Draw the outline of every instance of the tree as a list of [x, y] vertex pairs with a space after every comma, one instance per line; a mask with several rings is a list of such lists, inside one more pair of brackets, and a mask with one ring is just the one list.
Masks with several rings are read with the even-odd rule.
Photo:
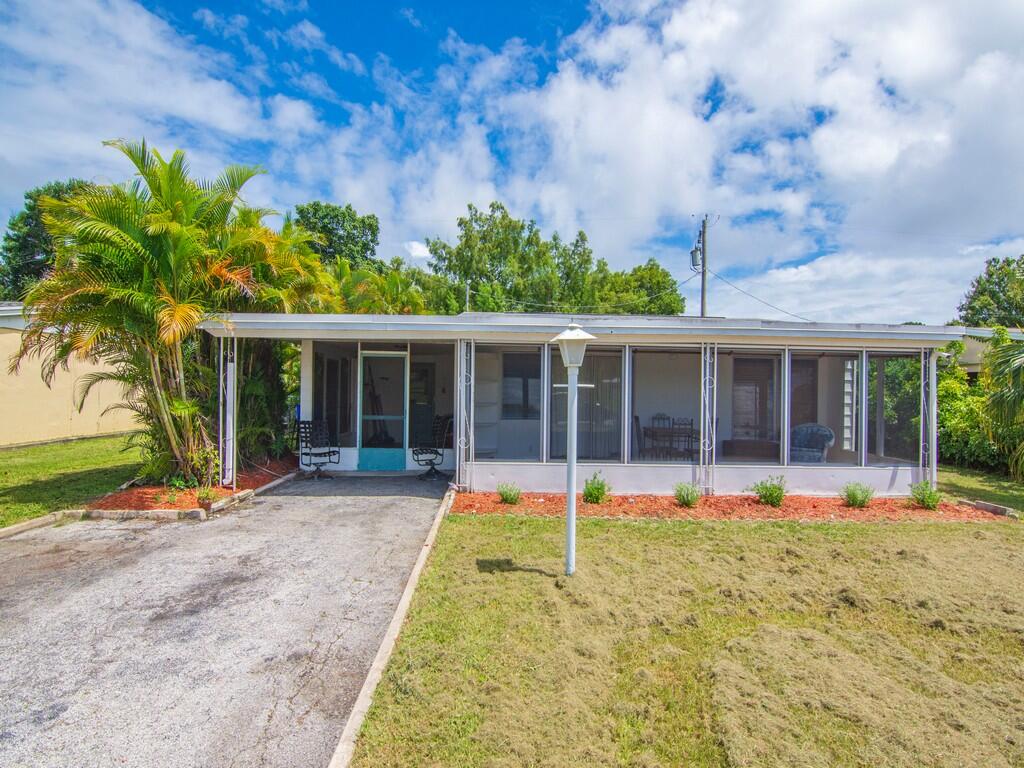
[[987, 379], [989, 413], [994, 425], [992, 438], [1008, 456], [1007, 464], [1011, 475], [1016, 480], [1024, 480], [1024, 342], [1011, 340], [1004, 328], [997, 328], [984, 361], [982, 376]]
[[[565, 243], [556, 232], [550, 239], [544, 239], [535, 222], [513, 218], [502, 204], [494, 202], [485, 213], [470, 204], [467, 215], [458, 219], [459, 237], [453, 245], [439, 238], [427, 240], [432, 272], [452, 285], [451, 289], [438, 292], [450, 307], [452, 296], [469, 285], [472, 309], [484, 311], [548, 311], [625, 314], [680, 314], [685, 306], [672, 276], [653, 260], [628, 272], [612, 271], [604, 259], [595, 261], [586, 234], [580, 230], [572, 242]], [[456, 307], [462, 305], [464, 300], [455, 298]]]
[[318, 201], [296, 205], [296, 220], [301, 227], [317, 237], [311, 246], [325, 264], [331, 266], [337, 258], [346, 259], [355, 268], [369, 267], [378, 271], [383, 271], [385, 263], [376, 257], [376, 250], [379, 244], [379, 222], [375, 214], [359, 215], [350, 204], [344, 206]]
[[1018, 257], [994, 258], [987, 260], [984, 271], [973, 280], [971, 287], [958, 309], [960, 323], [975, 327], [991, 326], [1024, 327], [1024, 255]]
[[7, 227], [0, 250], [0, 299], [20, 300], [28, 287], [40, 279], [53, 264], [55, 249], [52, 239], [43, 224], [39, 201], [42, 197], [63, 200], [89, 183], [78, 179], [73, 179], [66, 181], [55, 181], [25, 192], [25, 207], [9, 219]]
[[24, 358], [40, 357], [47, 382], [74, 358], [106, 362], [111, 369], [84, 378], [79, 394], [80, 403], [98, 381], [115, 380], [126, 388], [125, 406], [136, 412], [145, 428], [141, 438], [148, 455], [148, 474], [158, 477], [176, 473], [197, 481], [211, 482], [216, 474], [216, 458], [203, 415], [203, 397], [210, 395], [209, 375], [204, 377], [196, 328], [210, 314], [228, 311], [325, 311], [335, 306], [329, 280], [308, 244], [312, 236], [287, 221], [279, 234], [262, 223], [267, 212], [240, 204], [240, 190], [260, 169], [247, 166], [229, 166], [215, 181], [192, 180], [183, 152], [177, 151], [167, 161], [144, 143], [108, 142], [125, 155], [135, 167], [137, 178], [123, 185], [81, 187], [65, 200], [43, 197], [39, 201], [45, 228], [57, 245], [53, 272], [29, 289], [25, 303], [33, 311], [12, 369]]
[[426, 309], [423, 293], [409, 272], [404, 269], [401, 259], [396, 259], [381, 272], [365, 267], [353, 270], [349, 260], [339, 258], [335, 264], [335, 276], [343, 301], [350, 312], [372, 314], [422, 314]]

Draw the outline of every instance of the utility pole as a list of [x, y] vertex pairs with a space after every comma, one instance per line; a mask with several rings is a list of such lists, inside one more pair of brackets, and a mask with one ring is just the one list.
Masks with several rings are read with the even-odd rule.
[[469, 312], [470, 304], [470, 285], [468, 281], [465, 284], [465, 304], [464, 311]]
[[708, 272], [707, 253], [707, 233], [708, 215], [705, 214], [702, 221], [700, 239], [701, 263], [701, 317], [707, 317], [707, 276]]

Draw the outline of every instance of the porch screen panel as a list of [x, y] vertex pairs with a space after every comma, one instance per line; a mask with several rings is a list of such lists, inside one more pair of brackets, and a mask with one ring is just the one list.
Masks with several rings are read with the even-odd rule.
[[473, 393], [475, 460], [496, 460], [541, 461], [541, 348], [537, 346], [505, 346], [477, 344]]
[[355, 447], [355, 417], [356, 363], [357, 349], [354, 343], [314, 342], [313, 420], [326, 422], [332, 445], [340, 447]]
[[700, 395], [701, 353], [699, 349], [687, 350], [656, 350], [634, 349], [632, 353], [631, 411], [630, 462], [688, 463], [698, 461], [700, 434]]
[[454, 433], [455, 349], [452, 344], [421, 344], [415, 343], [410, 345], [409, 397], [410, 439], [411, 447], [451, 448]]
[[920, 353], [916, 351], [908, 354], [890, 354], [868, 353], [867, 411], [868, 433], [867, 443], [868, 463], [874, 465], [917, 464], [920, 459], [922, 369]]
[[[579, 376], [577, 452], [579, 461], [619, 461], [621, 457], [622, 435], [622, 349], [588, 348]], [[551, 412], [550, 455], [553, 460], [566, 460], [567, 392], [567, 373], [558, 350], [552, 349], [551, 372], [552, 386], [550, 394]]]
[[832, 464], [855, 465], [859, 463], [860, 430], [858, 385], [860, 361], [858, 353], [827, 351], [813, 352], [793, 351], [791, 358], [790, 391], [790, 419], [789, 462], [793, 464]]
[[716, 382], [717, 392], [716, 459], [718, 463], [740, 463], [777, 464], [781, 462], [781, 404], [782, 352], [764, 352], [757, 350], [733, 349], [719, 350]]

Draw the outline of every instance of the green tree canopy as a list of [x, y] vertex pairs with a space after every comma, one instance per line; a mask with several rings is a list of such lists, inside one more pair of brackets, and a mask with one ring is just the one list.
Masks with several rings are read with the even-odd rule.
[[483, 311], [551, 311], [624, 314], [678, 314], [684, 311], [684, 301], [672, 276], [653, 259], [629, 271], [613, 271], [604, 259], [595, 260], [585, 233], [580, 230], [572, 242], [565, 243], [556, 232], [550, 239], [545, 239], [534, 221], [515, 219], [501, 203], [493, 202], [485, 213], [470, 204], [467, 215], [458, 220], [459, 236], [454, 245], [440, 238], [427, 240], [433, 274], [450, 282], [453, 288], [443, 292], [435, 286], [432, 295], [440, 296], [447, 307], [454, 301], [461, 309], [460, 290], [468, 284], [471, 294], [470, 309]]
[[379, 244], [379, 221], [375, 214], [359, 215], [351, 205], [347, 204], [343, 207], [332, 203], [315, 201], [297, 205], [295, 212], [297, 223], [304, 229], [316, 236], [316, 241], [310, 245], [325, 264], [332, 265], [337, 258], [346, 259], [354, 269], [368, 267], [381, 272], [385, 266], [384, 262], [376, 257], [376, 250]]
[[991, 326], [1024, 327], [1024, 255], [1018, 257], [994, 258], [987, 260], [984, 271], [973, 280], [971, 287], [958, 309], [958, 320], [966, 325], [976, 327]]
[[88, 182], [76, 179], [65, 181], [55, 181], [25, 192], [25, 207], [9, 219], [7, 227], [0, 250], [0, 299], [19, 300], [30, 286], [39, 280], [53, 264], [55, 253], [55, 246], [43, 223], [43, 215], [39, 203], [40, 197], [63, 200], [81, 188], [88, 186]]

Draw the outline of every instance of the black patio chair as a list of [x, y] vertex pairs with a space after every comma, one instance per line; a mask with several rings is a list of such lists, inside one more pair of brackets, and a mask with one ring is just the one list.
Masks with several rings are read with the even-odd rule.
[[316, 421], [300, 420], [298, 424], [298, 442], [300, 466], [313, 468], [313, 476], [319, 478], [323, 473], [323, 465], [340, 462], [340, 449], [332, 446], [328, 427], [326, 421]]
[[453, 426], [453, 418], [449, 416], [439, 416], [434, 418], [432, 429], [433, 445], [414, 448], [412, 452], [414, 461], [419, 465], [427, 468], [425, 472], [421, 473], [418, 477], [422, 480], [441, 478], [447, 479], [449, 475], [438, 470], [437, 466], [443, 463], [444, 457], [444, 451], [447, 445], [448, 436]]

